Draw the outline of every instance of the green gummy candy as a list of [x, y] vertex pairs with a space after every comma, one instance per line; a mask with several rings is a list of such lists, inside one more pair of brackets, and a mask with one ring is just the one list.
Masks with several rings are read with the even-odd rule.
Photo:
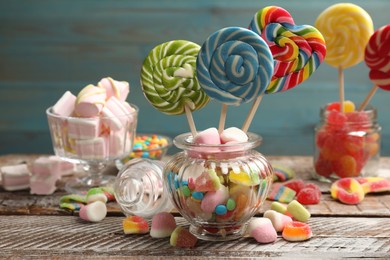
[[308, 220], [311, 216], [310, 212], [301, 204], [298, 201], [294, 200], [287, 205], [287, 210], [293, 217], [295, 219], [302, 222], [307, 222]]

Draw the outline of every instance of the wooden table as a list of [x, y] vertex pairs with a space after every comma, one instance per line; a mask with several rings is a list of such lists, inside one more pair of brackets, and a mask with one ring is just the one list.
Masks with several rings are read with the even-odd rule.
[[[321, 204], [307, 206], [313, 217], [309, 221], [314, 236], [309, 240], [304, 242], [287, 242], [279, 236], [277, 241], [271, 244], [258, 244], [254, 239], [246, 237], [238, 240], [226, 242], [215, 242], [199, 241], [194, 249], [181, 249], [170, 246], [169, 238], [159, 239], [152, 239], [149, 234], [141, 235], [125, 235], [122, 230], [121, 223], [124, 217], [116, 204], [112, 202], [108, 204], [109, 211], [108, 216], [100, 223], [88, 223], [80, 220], [76, 213], [61, 210], [58, 206], [59, 198], [66, 193], [61, 190], [50, 196], [40, 196], [30, 195], [28, 191], [8, 192], [0, 189], [0, 258], [35, 258], [39, 259], [50, 258], [123, 258], [134, 257], [139, 258], [168, 256], [181, 257], [205, 257], [209, 258], [222, 257], [244, 258], [251, 257], [282, 257], [288, 259], [312, 258], [316, 259], [321, 258], [332, 259], [365, 257], [370, 258], [390, 258], [390, 193], [367, 195], [363, 202], [358, 205], [344, 205], [332, 199], [329, 194], [329, 184], [310, 181], [319, 184], [323, 193]], [[305, 180], [309, 180], [312, 169], [312, 159], [308, 157], [269, 157], [271, 162], [277, 162], [293, 168], [299, 177]], [[32, 155], [10, 155], [0, 157], [0, 166], [10, 164], [24, 160], [28, 161], [37, 157]], [[390, 158], [382, 158], [380, 163], [382, 169], [390, 170]], [[179, 225], [188, 227], [188, 223], [176, 213], [176, 219]], [[268, 200], [262, 207], [258, 215], [259, 216], [271, 206]]]

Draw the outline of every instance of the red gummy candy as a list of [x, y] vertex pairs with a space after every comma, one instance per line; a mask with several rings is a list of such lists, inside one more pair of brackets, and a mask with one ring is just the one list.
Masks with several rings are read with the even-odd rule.
[[308, 183], [303, 187], [306, 188], [310, 188], [316, 190], [321, 193], [321, 190], [320, 189], [316, 184], [312, 183]]
[[319, 158], [316, 160], [315, 165], [315, 170], [317, 174], [325, 177], [329, 177], [332, 173], [333, 172], [332, 168], [332, 164], [331, 161], [324, 159], [320, 154]]
[[293, 190], [298, 194], [301, 189], [305, 187], [305, 182], [304, 184], [303, 180], [297, 179], [299, 180], [291, 180], [283, 184], [285, 186]]
[[321, 196], [321, 192], [318, 192], [318, 190], [314, 188], [308, 187], [304, 187], [306, 188], [301, 189], [296, 198], [298, 202], [304, 205], [318, 204], [320, 202]]
[[353, 157], [349, 155], [345, 155], [334, 161], [332, 165], [333, 171], [334, 169], [335, 174], [341, 178], [352, 177], [356, 177], [359, 175], [359, 171], [357, 171], [357, 163], [354, 157]]
[[335, 126], [339, 127], [340, 126], [344, 126], [347, 121], [347, 117], [345, 114], [347, 113], [342, 113], [335, 111], [330, 111], [328, 114], [327, 119], [328, 125], [331, 126], [335, 127]]

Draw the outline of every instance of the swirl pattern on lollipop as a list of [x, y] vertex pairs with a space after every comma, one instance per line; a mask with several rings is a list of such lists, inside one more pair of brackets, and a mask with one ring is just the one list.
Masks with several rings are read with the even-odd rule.
[[385, 90], [390, 91], [390, 24], [378, 29], [371, 37], [366, 47], [365, 52], [365, 62], [370, 69], [369, 76], [372, 81], [379, 87]]
[[324, 59], [326, 52], [326, 48], [324, 39], [321, 33], [315, 27], [308, 25], [295, 25], [294, 21], [289, 12], [280, 7], [274, 6], [269, 6], [259, 10], [255, 15], [250, 24], [249, 28], [261, 36], [269, 46], [273, 56], [275, 69], [272, 80], [265, 93], [274, 93], [284, 91], [293, 88], [308, 78], [318, 67]]
[[364, 60], [364, 49], [369, 39], [373, 32], [373, 22], [369, 14], [363, 9], [355, 4], [347, 3], [340, 3], [331, 6], [324, 10], [318, 17], [314, 25], [320, 30], [324, 37], [326, 42], [328, 51], [325, 60], [325, 62], [332, 66], [340, 68], [347, 68], [355, 65]]
[[189, 107], [191, 111], [204, 107], [208, 103], [209, 98], [200, 86], [196, 77], [196, 60], [200, 46], [192, 42], [183, 40], [174, 40], [156, 46], [148, 55], [144, 61], [141, 72], [141, 84], [144, 94], [147, 99], [155, 108], [164, 113], [171, 115], [177, 115], [185, 113], [185, 106]]
[[256, 34], [248, 29], [237, 27], [228, 27], [217, 31], [211, 35], [203, 44], [198, 56], [197, 65], [197, 75], [200, 84], [204, 90], [210, 97], [228, 105], [237, 105], [251, 101], [263, 93], [270, 82], [273, 72], [273, 61], [271, 53], [266, 43]]

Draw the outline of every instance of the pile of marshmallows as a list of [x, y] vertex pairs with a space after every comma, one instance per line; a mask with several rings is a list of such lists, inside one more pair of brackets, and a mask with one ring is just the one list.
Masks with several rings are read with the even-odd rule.
[[0, 185], [2, 185], [5, 190], [10, 191], [24, 190], [30, 188], [30, 194], [47, 195], [54, 193], [56, 189], [56, 182], [66, 175], [73, 174], [75, 170], [75, 166], [74, 164], [63, 160], [56, 156], [41, 156], [27, 164], [22, 163], [0, 167]]
[[67, 90], [53, 107], [52, 112], [61, 117], [65, 117], [63, 131], [68, 131], [64, 133], [65, 140], [63, 140], [65, 150], [69, 152], [74, 153], [82, 159], [100, 159], [108, 157], [117, 157], [123, 155], [125, 145], [125, 151], [130, 153], [132, 144], [125, 139], [125, 132], [129, 124], [136, 123], [136, 118], [133, 118], [135, 110], [126, 100], [129, 93], [129, 83], [124, 81], [117, 81], [109, 77], [100, 80], [96, 86], [91, 84], [86, 86], [78, 93], [77, 97]]

